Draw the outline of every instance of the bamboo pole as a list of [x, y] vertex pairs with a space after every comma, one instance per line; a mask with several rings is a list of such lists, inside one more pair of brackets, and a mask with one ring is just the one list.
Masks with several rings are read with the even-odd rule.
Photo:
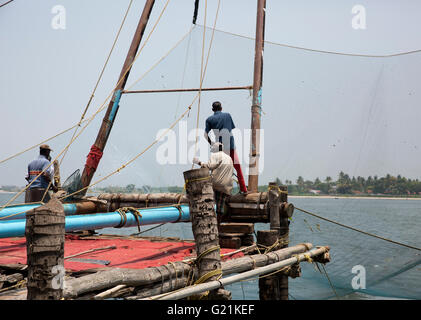
[[126, 90], [122, 91], [123, 94], [144, 93], [168, 93], [183, 92], [187, 92], [208, 91], [216, 91], [237, 90], [250, 90], [254, 87], [250, 86], [235, 86], [231, 87], [223, 87], [201, 88], [187, 88], [165, 89], [158, 89], [152, 90], [154, 89], [146, 90]]
[[248, 190], [252, 192], [258, 192], [258, 177], [259, 171], [260, 133], [259, 135], [260, 127], [261, 107], [263, 72], [263, 58], [264, 44], [265, 22], [265, 16], [266, 0], [257, 0], [257, 10], [256, 27], [255, 48], [254, 70], [253, 91], [253, 97], [251, 111], [251, 144], [249, 168]]
[[[64, 289], [63, 293], [65, 298], [74, 298], [89, 292], [105, 290], [120, 285], [125, 285], [139, 287], [150, 286], [154, 283], [161, 283], [171, 279], [181, 279], [189, 274], [192, 270], [190, 264], [183, 262], [175, 262], [170, 265], [140, 269], [129, 269], [117, 268], [109, 270], [103, 270], [99, 272], [80, 277], [67, 280], [64, 284]], [[249, 255], [242, 257], [221, 262], [222, 271], [224, 276], [234, 273], [238, 273], [264, 266], [271, 262], [289, 258], [293, 255], [307, 251], [312, 248], [312, 244], [308, 243], [304, 243], [284, 249], [278, 250], [264, 254]]]
[[184, 298], [210, 290], [215, 290], [224, 286], [232, 284], [236, 282], [262, 275], [279, 270], [283, 268], [303, 261], [318, 255], [323, 254], [329, 250], [327, 247], [319, 247], [321, 248], [314, 249], [282, 261], [236, 275], [218, 280], [219, 281], [212, 281], [188, 287], [173, 293], [156, 296], [141, 300], [176, 300]]

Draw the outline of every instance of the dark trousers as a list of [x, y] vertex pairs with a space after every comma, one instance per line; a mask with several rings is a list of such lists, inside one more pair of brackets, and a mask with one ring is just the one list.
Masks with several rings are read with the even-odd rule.
[[[41, 201], [43, 197], [45, 192], [46, 192], [46, 188], [30, 188], [26, 190], [25, 197], [25, 203], [39, 202]], [[44, 198], [43, 202], [46, 203], [50, 200], [50, 196], [49, 196], [48, 192], [47, 192]]]
[[216, 210], [218, 225], [220, 224], [222, 217], [225, 214], [224, 209], [224, 208], [226, 201], [230, 196], [230, 195], [214, 190], [214, 197], [216, 208]]

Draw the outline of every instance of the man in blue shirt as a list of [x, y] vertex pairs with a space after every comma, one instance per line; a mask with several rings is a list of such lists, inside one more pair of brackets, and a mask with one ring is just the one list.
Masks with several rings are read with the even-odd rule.
[[235, 145], [234, 138], [231, 132], [235, 127], [234, 123], [230, 114], [222, 111], [222, 107], [221, 102], [217, 101], [212, 104], [212, 109], [214, 112], [214, 114], [206, 119], [205, 132], [205, 137], [209, 143], [209, 144], [213, 144], [209, 136], [209, 132], [213, 130], [217, 141], [223, 144], [225, 153], [229, 154], [233, 162], [235, 169], [237, 173], [238, 182], [240, 187], [240, 192], [246, 193], [247, 189], [242, 171], [238, 157], [238, 156], [235, 150]]
[[[35, 159], [29, 163], [28, 168], [28, 173], [25, 179], [27, 180], [29, 184], [32, 183], [26, 191], [25, 198], [25, 203], [33, 202], [37, 202], [41, 201], [48, 202], [50, 198], [48, 191], [50, 186], [54, 189], [55, 187], [52, 182], [54, 181], [54, 170], [53, 165], [50, 165], [50, 156], [51, 148], [47, 145], [44, 144], [40, 146], [40, 155]], [[46, 168], [45, 172], [41, 173]], [[38, 174], [40, 176], [37, 178]]]

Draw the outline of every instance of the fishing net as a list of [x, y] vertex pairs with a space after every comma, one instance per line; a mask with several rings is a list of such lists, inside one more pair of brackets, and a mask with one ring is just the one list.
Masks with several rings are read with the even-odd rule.
[[[384, 236], [384, 240], [344, 227], [297, 210], [295, 212], [290, 231], [291, 243], [310, 242], [316, 245], [329, 245], [331, 249], [331, 262], [325, 265], [325, 270], [306, 263], [302, 264], [302, 277], [290, 281], [291, 294], [298, 299], [332, 299], [355, 298], [356, 293], [362, 296], [399, 298], [408, 299], [419, 299], [421, 295], [420, 281], [421, 277], [421, 252], [418, 248], [420, 243], [416, 236], [419, 228], [402, 221], [400, 217], [405, 217], [418, 224], [420, 220], [414, 212], [418, 206], [417, 201], [404, 205], [397, 211], [384, 212], [384, 200], [366, 200], [320, 199], [316, 200], [302, 199], [296, 201], [291, 199], [296, 204], [301, 202], [302, 206], [306, 205], [308, 210], [320, 211], [319, 215], [358, 228], [365, 231], [370, 230], [374, 234]], [[402, 239], [402, 245], [387, 241], [390, 236], [393, 240]], [[335, 211], [342, 206], [344, 206], [341, 212]], [[415, 248], [404, 247], [409, 244]], [[321, 210], [322, 205], [327, 207]], [[362, 205], [361, 202], [369, 202]]]
[[[82, 188], [81, 179], [81, 177], [80, 170], [78, 169], [70, 175], [65, 181], [62, 186], [63, 190], [67, 192], [67, 194], [72, 194]], [[66, 200], [70, 200], [73, 198], [71, 197], [70, 197]]]
[[[421, 115], [417, 93], [421, 92], [419, 54], [380, 58], [326, 53], [289, 47], [266, 42], [264, 55], [262, 127], [264, 131], [261, 149], [260, 182], [274, 181], [276, 177], [293, 181], [300, 175], [306, 178], [327, 177], [344, 171], [353, 176], [399, 174], [410, 177], [418, 174], [421, 149], [418, 145], [421, 138], [418, 121]], [[184, 184], [182, 172], [191, 168], [196, 135], [195, 131], [197, 120], [201, 129], [210, 113], [212, 101], [221, 100], [224, 110], [233, 114], [236, 128], [250, 128], [251, 95], [248, 90], [203, 92], [201, 96], [201, 108], [198, 114], [198, 100], [193, 103], [196, 92], [123, 95], [117, 118], [93, 182], [115, 171], [113, 175], [95, 186], [97, 188], [113, 185], [135, 184], [139, 192], [153, 192], [153, 186], [161, 186], [160, 192]], [[354, 294], [398, 298], [421, 298], [420, 251], [383, 240], [343, 227], [296, 210], [291, 225], [291, 245], [304, 242], [331, 247], [332, 261], [319, 271], [314, 265], [302, 263], [303, 277], [289, 281], [291, 298], [312, 299], [352, 298]], [[293, 199], [289, 201], [299, 207], [333, 220], [377, 235], [419, 248], [420, 208], [419, 201], [389, 200]], [[134, 85], [130, 90], [181, 88], [198, 88], [200, 78], [203, 28], [197, 25], [151, 72], [145, 73], [157, 59], [153, 46], [146, 47], [140, 64], [135, 64], [128, 80], [129, 86], [144, 73], [142, 80]], [[248, 86], [252, 84], [254, 53], [254, 39], [215, 30], [203, 87]], [[61, 168], [62, 175], [67, 176], [75, 167], [83, 168], [89, 150], [97, 134], [104, 113], [102, 111], [71, 147]], [[18, 161], [12, 160], [0, 166], [1, 184], [23, 180], [22, 170], [37, 152], [25, 153]], [[151, 146], [161, 130], [168, 128], [192, 104], [192, 108], [163, 141], [174, 148], [166, 150], [167, 164], [157, 160], [163, 140]], [[236, 139], [237, 151], [244, 170], [247, 176], [250, 137], [241, 129]], [[236, 298], [256, 299], [256, 282], [243, 282], [236, 287], [240, 291]], [[80, 171], [75, 171], [62, 186], [69, 194], [80, 188]], [[184, 234], [191, 227], [187, 224], [165, 226], [168, 237], [172, 232]], [[47, 142], [53, 146], [66, 146], [74, 131], [70, 131], [65, 135]], [[366, 279], [365, 288], [354, 289], [355, 277], [361, 275], [361, 270], [365, 270]], [[212, 29], [206, 28], [205, 62], [212, 35]], [[139, 154], [143, 154], [128, 166], [121, 166]], [[199, 152], [200, 160], [207, 160], [208, 154]], [[115, 71], [110, 77], [111, 87], [115, 81]], [[95, 101], [96, 108], [103, 101]]]

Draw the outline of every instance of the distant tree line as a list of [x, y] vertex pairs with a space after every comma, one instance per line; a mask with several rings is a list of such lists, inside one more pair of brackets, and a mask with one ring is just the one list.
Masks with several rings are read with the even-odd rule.
[[[305, 179], [300, 175], [295, 182], [287, 179], [283, 181], [276, 177], [276, 182], [280, 185], [286, 185], [288, 188], [288, 193], [294, 195], [308, 195], [312, 194], [339, 195], [383, 195], [421, 195], [421, 182], [417, 179], [411, 179], [400, 176], [402, 175], [393, 176], [389, 174], [383, 177], [379, 177], [376, 175], [365, 178], [360, 176], [352, 177], [342, 171], [341, 170], [336, 181], [332, 177], [328, 176], [323, 179], [317, 178], [313, 181]], [[117, 186], [97, 187], [90, 192], [105, 193], [163, 193], [167, 192], [174, 193], [180, 193], [184, 192], [184, 188], [180, 186], [154, 187], [147, 185], [137, 187], [133, 184], [129, 184], [125, 186]], [[15, 192], [19, 191], [22, 187], [8, 185], [0, 186], [0, 190]], [[238, 186], [234, 183], [233, 194], [239, 192]], [[258, 188], [261, 191], [267, 191], [267, 185], [263, 185]]]
[[[285, 180], [284, 184], [288, 186], [288, 190], [290, 194], [309, 194], [313, 193], [328, 194], [368, 194], [405, 195], [417, 195], [421, 194], [421, 182], [417, 179], [410, 179], [397, 175], [396, 177], [389, 174], [383, 177], [379, 177], [376, 175], [367, 177], [367, 178], [359, 176], [355, 177], [351, 177], [347, 174], [341, 171], [336, 182], [328, 175], [323, 181], [317, 177], [314, 181], [304, 179], [302, 176], [299, 176], [294, 184], [291, 180]], [[277, 183], [282, 184], [281, 180], [277, 178]]]

